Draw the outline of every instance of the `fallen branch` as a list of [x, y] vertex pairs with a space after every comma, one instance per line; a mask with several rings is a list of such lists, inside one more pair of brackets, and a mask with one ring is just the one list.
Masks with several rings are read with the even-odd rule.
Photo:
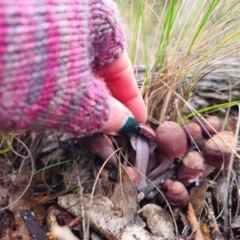
[[196, 234], [195, 235], [194, 240], [204, 240], [203, 235], [202, 235], [199, 223], [197, 220], [194, 210], [191, 203], [189, 203], [188, 206], [188, 213], [187, 217], [189, 222], [191, 226], [192, 232]]

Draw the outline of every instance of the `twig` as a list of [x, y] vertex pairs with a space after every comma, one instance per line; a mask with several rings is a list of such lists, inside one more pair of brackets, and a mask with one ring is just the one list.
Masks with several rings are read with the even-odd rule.
[[[229, 198], [230, 193], [229, 191], [227, 192], [228, 196], [225, 200], [224, 198], [225, 212], [224, 213], [225, 220], [224, 225], [224, 230], [225, 234], [226, 234], [228, 230], [229, 220], [229, 212], [227, 212], [227, 207], [226, 207], [229, 202], [228, 202], [231, 197], [231, 195]], [[230, 184], [231, 182], [231, 178], [233, 171], [233, 165], [235, 156], [235, 152], [233, 150], [231, 156], [231, 157], [228, 170], [227, 177], [227, 183]], [[238, 103], [238, 117], [237, 126], [235, 132], [235, 142], [233, 147], [235, 150], [238, 142], [238, 138], [240, 129], [240, 106]]]
[[153, 181], [152, 182], [148, 182], [148, 186], [142, 189], [141, 191], [144, 195], [145, 196], [146, 196], [151, 192], [160, 184], [165, 180], [171, 178], [173, 175], [174, 177], [175, 170], [171, 169], [172, 170], [167, 171], [157, 178]]
[[52, 228], [52, 233], [53, 233], [55, 237], [57, 237], [58, 240], [79, 240], [79, 238], [77, 238], [67, 226], [59, 227], [61, 226], [55, 225]]
[[82, 217], [80, 216], [78, 217], [77, 217], [71, 221], [68, 225], [69, 228], [71, 228], [77, 225], [79, 225], [82, 221]]
[[81, 239], [86, 240], [88, 239], [88, 234], [86, 222], [86, 216], [84, 207], [83, 192], [83, 187], [81, 183], [80, 176], [78, 169], [77, 160], [76, 156], [77, 156], [75, 149], [73, 146], [72, 142], [71, 141], [71, 145], [74, 155], [74, 163], [76, 176], [78, 184], [79, 190], [79, 199], [80, 209], [81, 213], [80, 216], [82, 219], [81, 224], [82, 222], [82, 233], [81, 230], [79, 231]]
[[32, 214], [30, 210], [20, 210], [20, 215], [25, 224], [25, 225], [30, 233], [34, 238], [34, 239], [39, 240], [47, 240], [49, 239], [43, 229], [40, 227], [35, 218]]
[[[21, 195], [17, 197], [17, 199], [13, 201], [13, 202], [8, 205], [4, 207], [2, 207], [1, 206], [0, 211], [6, 210], [5, 209], [9, 208], [15, 204], [20, 200], [18, 199], [21, 199], [25, 193], [26, 193], [30, 186], [33, 178], [34, 166], [34, 161], [32, 155], [30, 151], [24, 142], [23, 142], [18, 138], [15, 135], [15, 139], [21, 144], [22, 144], [28, 153], [28, 157], [30, 158], [31, 166], [32, 169], [28, 184], [27, 185], [24, 190], [21, 194]], [[24, 162], [26, 160], [25, 158]]]
[[202, 235], [199, 223], [197, 220], [194, 210], [191, 203], [189, 203], [188, 206], [188, 213], [187, 217], [191, 226], [192, 232], [196, 234], [195, 235], [194, 240], [204, 240], [203, 235]]
[[224, 240], [224, 239], [221, 233], [217, 223], [213, 209], [212, 202], [212, 195], [209, 191], [206, 196], [207, 204], [206, 208], [207, 210], [208, 216], [207, 216], [209, 221], [209, 225], [212, 232], [212, 236], [214, 240]]
[[232, 193], [234, 185], [234, 180], [235, 178], [233, 173], [233, 179], [232, 177], [231, 182], [229, 187], [228, 200], [228, 215], [229, 217], [228, 220], [230, 224], [232, 221]]
[[[82, 236], [83, 234], [82, 238], [83, 240], [87, 240], [86, 222], [84, 205], [83, 196], [83, 189], [79, 175], [79, 173], [76, 161], [75, 160], [74, 166], [75, 164], [75, 170], [77, 178], [79, 190], [79, 203], [81, 211], [81, 216], [80, 216], [82, 219]], [[81, 231], [80, 232], [81, 234]]]

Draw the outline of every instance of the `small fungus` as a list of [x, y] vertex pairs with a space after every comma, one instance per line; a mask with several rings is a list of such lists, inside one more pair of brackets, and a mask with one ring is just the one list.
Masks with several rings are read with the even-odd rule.
[[172, 207], [184, 207], [188, 204], [189, 200], [189, 194], [187, 190], [183, 184], [181, 182], [177, 181], [172, 181], [171, 179], [166, 179], [162, 185], [162, 188], [165, 192], [164, 196], [169, 202]]
[[224, 169], [228, 169], [231, 156], [232, 152], [237, 149], [234, 147], [235, 143], [234, 145], [235, 140], [233, 134], [229, 132], [222, 132], [220, 133], [215, 135], [206, 142], [204, 146], [203, 152], [203, 156], [207, 164], [216, 168], [219, 169], [223, 168]]
[[164, 157], [172, 159], [173, 158], [178, 157], [182, 157], [186, 151], [187, 149], [187, 140], [186, 135], [183, 130], [177, 123], [170, 121], [166, 121], [159, 125], [160, 126], [156, 129], [156, 133], [157, 147], [159, 151]]
[[135, 184], [140, 182], [141, 180], [141, 176], [137, 170], [132, 167], [128, 166], [125, 166], [124, 168], [127, 173], [132, 181], [134, 184], [135, 182]]
[[191, 182], [195, 182], [197, 186], [199, 183], [199, 178], [202, 174], [204, 169], [204, 164], [202, 156], [196, 151], [192, 151], [185, 155], [183, 159], [178, 168], [177, 172], [178, 180], [182, 182], [185, 186], [186, 185]]
[[208, 137], [212, 135], [214, 135], [221, 130], [221, 124], [220, 119], [216, 116], [211, 116], [206, 119], [206, 120], [201, 123], [202, 132], [204, 137]]
[[114, 149], [111, 143], [111, 139], [106, 136], [105, 136], [102, 134], [96, 134], [91, 136], [83, 138], [80, 143], [80, 144], [86, 148], [89, 152], [97, 154], [100, 158], [104, 161], [108, 159], [108, 163], [116, 167], [118, 166], [118, 162], [116, 157], [114, 153]]
[[184, 131], [188, 139], [191, 140], [191, 138], [198, 139], [202, 139], [203, 135], [202, 137], [202, 132], [201, 128], [197, 123], [193, 122], [190, 122], [186, 124], [183, 128]]

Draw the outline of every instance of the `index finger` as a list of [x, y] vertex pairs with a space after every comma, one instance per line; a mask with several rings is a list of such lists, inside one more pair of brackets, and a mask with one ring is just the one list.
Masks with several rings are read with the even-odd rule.
[[124, 51], [120, 57], [116, 61], [106, 68], [98, 73], [99, 76], [103, 77], [107, 85], [113, 96], [127, 107], [133, 114], [136, 119], [141, 122], [146, 122], [147, 118], [147, 110], [141, 95], [138, 89], [134, 74], [132, 69], [132, 65], [130, 60], [126, 51]]

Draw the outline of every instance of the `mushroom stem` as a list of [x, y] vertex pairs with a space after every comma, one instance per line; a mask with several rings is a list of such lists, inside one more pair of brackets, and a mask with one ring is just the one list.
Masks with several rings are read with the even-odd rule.
[[150, 148], [149, 159], [149, 160], [147, 168], [147, 175], [154, 169], [156, 168], [157, 164], [157, 159], [155, 158], [157, 158], [154, 152], [153, 151], [152, 153]]
[[148, 175], [149, 180], [153, 181], [154, 180], [158, 177], [169, 168], [170, 168], [174, 161], [174, 159], [169, 159], [171, 158], [164, 157], [160, 165], [151, 171]]
[[[144, 136], [138, 135], [138, 136], [131, 140], [132, 145], [136, 152], [136, 157], [135, 166], [136, 170], [140, 172], [141, 176], [141, 180], [140, 182], [135, 184], [136, 188], [139, 190], [147, 186], [146, 178], [145, 178], [147, 171], [149, 156], [149, 145], [147, 140]], [[135, 140], [135, 141], [132, 140], [136, 139]]]
[[149, 157], [147, 169], [147, 174], [153, 170], [157, 165], [158, 160], [158, 156], [155, 152], [155, 150], [157, 146], [156, 142], [152, 141], [150, 141], [150, 143], [148, 139], [149, 146]]
[[89, 152], [96, 154], [104, 161], [109, 158], [108, 163], [111, 164], [116, 167], [118, 166], [118, 162], [116, 157], [114, 153], [114, 149], [112, 145], [111, 146], [112, 140], [105, 135], [101, 134], [96, 134], [85, 138], [81, 140], [81, 145], [86, 148]]

